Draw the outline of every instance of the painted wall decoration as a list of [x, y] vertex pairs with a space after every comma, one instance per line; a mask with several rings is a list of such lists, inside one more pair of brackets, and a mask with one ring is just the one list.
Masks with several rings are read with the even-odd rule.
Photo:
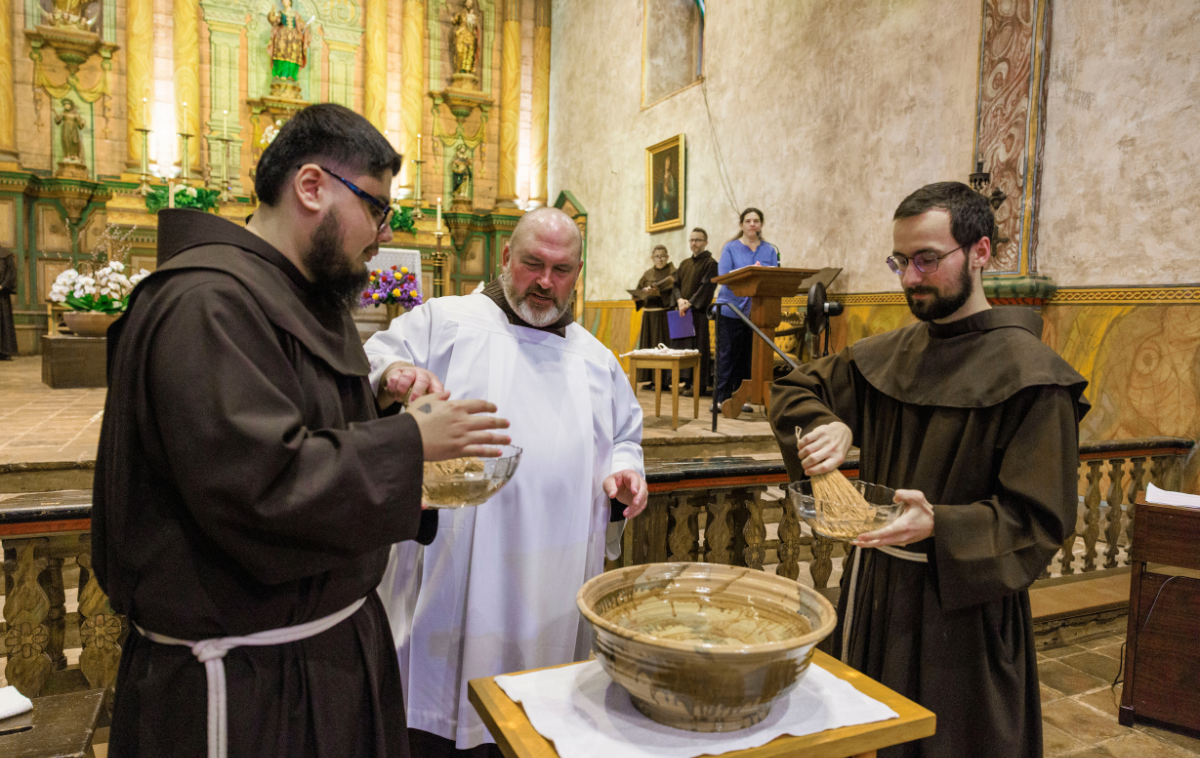
[[682, 227], [685, 222], [685, 137], [681, 134], [649, 147], [646, 152], [646, 232], [665, 231]]

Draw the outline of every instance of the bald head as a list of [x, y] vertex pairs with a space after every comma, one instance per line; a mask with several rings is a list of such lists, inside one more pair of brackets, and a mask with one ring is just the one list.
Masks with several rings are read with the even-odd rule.
[[570, 216], [560, 209], [552, 207], [539, 207], [528, 212], [520, 219], [514, 230], [509, 243], [514, 248], [523, 248], [534, 239], [554, 245], [568, 248], [574, 252], [577, 260], [582, 256], [582, 237], [578, 227]]

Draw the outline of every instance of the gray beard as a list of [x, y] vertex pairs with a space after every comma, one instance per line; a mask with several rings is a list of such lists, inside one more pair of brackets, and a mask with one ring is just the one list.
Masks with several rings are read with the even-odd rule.
[[539, 311], [530, 306], [523, 295], [516, 291], [508, 272], [503, 272], [500, 277], [505, 297], [510, 306], [525, 322], [534, 327], [542, 328], [553, 324], [561, 318], [569, 306], [569, 302], [561, 307], [555, 306]]

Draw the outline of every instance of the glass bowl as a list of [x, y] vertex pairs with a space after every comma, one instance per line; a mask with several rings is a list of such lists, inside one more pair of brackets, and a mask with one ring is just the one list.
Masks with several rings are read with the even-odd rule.
[[515, 473], [521, 458], [522, 448], [510, 445], [496, 446], [503, 452], [499, 458], [461, 458], [425, 464], [422, 486], [422, 502], [428, 507], [438, 509], [452, 509], [479, 505], [486, 501], [502, 488]]
[[789, 483], [787, 490], [789, 500], [797, 516], [808, 524], [814, 532], [837, 540], [852, 540], [864, 533], [877, 530], [893, 522], [904, 509], [903, 504], [892, 502], [896, 491], [885, 486], [856, 480], [850, 482], [871, 506], [862, 518], [837, 518], [829, 515], [829, 511], [858, 510], [858, 505], [834, 503], [835, 508], [829, 508], [830, 502], [813, 497], [811, 479]]

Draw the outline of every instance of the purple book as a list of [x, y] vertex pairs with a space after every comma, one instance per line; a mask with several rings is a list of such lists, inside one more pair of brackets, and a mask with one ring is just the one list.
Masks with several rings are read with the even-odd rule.
[[695, 327], [690, 313], [681, 316], [677, 310], [669, 310], [667, 314], [670, 339], [681, 339], [695, 337]]

